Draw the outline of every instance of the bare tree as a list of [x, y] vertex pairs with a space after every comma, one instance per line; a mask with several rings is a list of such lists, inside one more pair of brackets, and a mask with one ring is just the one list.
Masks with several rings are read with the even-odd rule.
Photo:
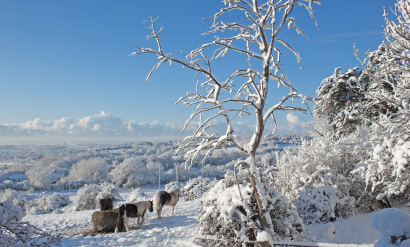
[[[193, 134], [185, 138], [180, 147], [186, 151], [186, 158], [190, 163], [203, 153], [205, 158], [214, 150], [222, 147], [228, 143], [233, 144], [246, 155], [247, 159], [237, 162], [237, 166], [246, 165], [254, 196], [257, 202], [261, 227], [267, 230], [271, 229], [272, 222], [267, 211], [266, 189], [258, 172], [255, 155], [264, 133], [265, 127], [268, 121], [272, 121], [276, 132], [276, 123], [274, 113], [279, 110], [286, 111], [298, 111], [305, 112], [306, 108], [294, 106], [288, 103], [299, 97], [303, 103], [311, 99], [304, 95], [299, 94], [291, 84], [281, 68], [281, 57], [283, 48], [289, 50], [296, 56], [299, 64], [301, 58], [298, 52], [277, 34], [286, 26], [290, 29], [294, 28], [298, 34], [306, 37], [302, 31], [296, 24], [296, 19], [290, 15], [296, 6], [305, 8], [313, 19], [313, 3], [321, 4], [321, 0], [271, 0], [267, 1], [249, 0], [224, 0], [225, 7], [211, 17], [213, 24], [205, 34], [215, 34], [213, 41], [205, 44], [189, 53], [185, 59], [180, 59], [163, 51], [160, 40], [162, 26], [158, 31], [154, 26], [156, 19], [148, 20], [152, 33], [146, 38], [154, 38], [158, 45], [157, 49], [137, 47], [138, 51], [130, 55], [134, 55], [147, 53], [156, 55], [159, 61], [148, 74], [147, 81], [149, 80], [153, 72], [166, 62], [173, 62], [195, 71], [200, 75], [204, 76], [204, 81], [196, 83], [196, 90], [179, 99], [177, 103], [197, 107], [187, 121], [183, 130], [191, 123], [198, 119]], [[213, 70], [215, 61], [224, 57], [229, 52], [235, 52], [243, 54], [248, 66], [244, 68], [238, 68], [226, 78], [222, 79]], [[234, 135], [235, 129], [234, 120], [236, 116], [244, 117], [253, 115], [255, 126], [254, 133], [247, 143], [243, 143]], [[278, 87], [287, 87], [289, 91], [283, 98], [274, 104], [268, 103], [268, 91], [270, 83], [277, 83]], [[238, 22], [231, 22], [219, 21], [225, 14], [232, 11], [238, 11], [244, 13], [246, 18], [238, 18]], [[226, 124], [225, 135], [219, 135], [212, 131], [213, 124], [216, 118], [222, 118]], [[226, 37], [216, 36], [220, 33]]]

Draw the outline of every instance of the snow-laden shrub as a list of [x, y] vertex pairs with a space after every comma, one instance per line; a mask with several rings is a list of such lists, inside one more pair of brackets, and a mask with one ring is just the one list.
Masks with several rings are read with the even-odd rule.
[[49, 189], [53, 180], [53, 176], [52, 175], [54, 171], [48, 167], [38, 164], [36, 165], [35, 165], [29, 170], [25, 173], [28, 175], [28, 183], [36, 189]]
[[336, 141], [332, 141], [325, 137], [316, 137], [312, 140], [303, 142], [299, 148], [295, 149], [287, 149], [278, 155], [277, 164], [278, 171], [273, 179], [273, 182], [280, 193], [284, 195], [296, 207], [306, 223], [310, 223], [319, 222], [324, 223], [339, 217], [344, 217], [356, 213], [356, 199], [363, 197], [364, 184], [360, 178], [357, 180], [351, 173], [361, 158], [365, 155], [363, 148], [355, 143], [360, 138], [343, 137]]
[[40, 198], [30, 201], [25, 205], [26, 212], [30, 214], [37, 214], [56, 213], [60, 213], [62, 207], [69, 205], [70, 201], [68, 195], [59, 193], [54, 193], [49, 195], [45, 195]]
[[[199, 218], [198, 231], [206, 241], [214, 246], [244, 246], [247, 241], [266, 240], [266, 231], [261, 231], [258, 219], [258, 212], [255, 199], [252, 195], [252, 189], [250, 185], [246, 180], [247, 176], [245, 172], [238, 175], [239, 184], [236, 183], [235, 177], [232, 173], [228, 173], [225, 178], [217, 182], [213, 188], [207, 193], [201, 202], [201, 210]], [[305, 240], [303, 220], [298, 215], [296, 211], [289, 208], [287, 200], [281, 196], [274, 188], [267, 188], [268, 211], [272, 219], [272, 228], [273, 232], [268, 233], [270, 239], [277, 240]]]
[[105, 182], [101, 184], [100, 185], [100, 191], [97, 196], [96, 199], [98, 199], [96, 200], [109, 198], [114, 201], [117, 200], [118, 200], [121, 198], [118, 191], [118, 186], [115, 186], [117, 185]]
[[403, 211], [399, 209], [395, 208], [388, 208], [380, 211], [373, 215], [371, 219], [371, 224], [372, 228], [380, 232], [379, 239], [375, 246], [375, 247], [394, 246], [399, 246], [406, 247], [410, 246], [410, 215]]
[[188, 201], [197, 199], [202, 197], [204, 193], [214, 186], [217, 181], [216, 180], [212, 180], [212, 181], [208, 178], [197, 177], [186, 182], [186, 184], [182, 189], [181, 191], [184, 199]]
[[61, 242], [61, 238], [44, 232], [37, 228], [31, 225], [27, 222], [22, 221], [22, 219], [25, 215], [21, 207], [15, 205], [10, 201], [0, 202], [0, 246], [12, 246], [16, 247], [35, 246], [58, 246]]
[[175, 182], [171, 182], [165, 185], [164, 190], [169, 192], [180, 188], [180, 183], [178, 182], [173, 181]]
[[100, 186], [96, 184], [86, 184], [78, 190], [76, 197], [75, 204], [75, 209], [76, 211], [85, 210], [90, 210], [94, 209], [99, 205], [95, 202], [97, 197], [100, 192]]
[[107, 178], [108, 174], [108, 165], [104, 159], [100, 158], [93, 158], [91, 159], [85, 159], [81, 160], [72, 166], [68, 176], [68, 180], [79, 181], [98, 182]]
[[[364, 154], [362, 148], [356, 144], [358, 137], [344, 138], [334, 141], [326, 137], [315, 137], [313, 140], [305, 141], [297, 149], [293, 148], [287, 148], [277, 156], [277, 167], [278, 171], [275, 175], [274, 183], [281, 194], [293, 202], [298, 196], [304, 185], [314, 180], [318, 180], [317, 176], [321, 174], [327, 175], [317, 171], [327, 169], [335, 176], [332, 180], [336, 185], [345, 190], [344, 193], [348, 193], [347, 185], [350, 181], [352, 177], [351, 172]], [[322, 181], [330, 181], [328, 177], [323, 177]]]
[[122, 163], [117, 166], [109, 173], [109, 177], [112, 182], [119, 186], [129, 187], [133, 187], [145, 185], [151, 185], [157, 183], [157, 177], [152, 169], [147, 168], [145, 159], [138, 157], [132, 157], [125, 159]]
[[27, 200], [25, 196], [23, 196], [23, 194], [16, 191], [17, 190], [9, 189], [5, 189], [4, 192], [0, 193], [0, 201], [12, 201], [14, 204], [15, 205], [22, 207], [24, 210], [24, 207], [26, 203]]
[[344, 217], [355, 213], [355, 199], [348, 195], [350, 187], [346, 180], [341, 178], [337, 178], [334, 170], [326, 167], [317, 167], [317, 171], [311, 175], [305, 185], [300, 190], [300, 192], [294, 203], [299, 213], [306, 224], [317, 223], [326, 223], [334, 220], [339, 217]]
[[407, 130], [390, 129], [387, 131], [383, 131], [383, 135], [372, 135], [371, 133], [377, 132], [381, 133], [381, 129], [377, 128], [369, 134], [369, 140], [364, 145], [368, 147], [369, 151], [369, 158], [360, 163], [353, 172], [365, 181], [366, 189], [371, 194], [378, 200], [384, 201], [389, 206], [390, 199], [395, 198], [402, 198], [404, 201], [410, 199], [410, 180], [408, 179], [410, 166], [410, 148], [409, 135], [402, 132]]
[[104, 183], [100, 185], [96, 184], [87, 184], [80, 188], [77, 193], [75, 204], [75, 210], [79, 211], [82, 210], [88, 210], [97, 209], [99, 206], [99, 199], [104, 198], [110, 198], [114, 201], [115, 200], [119, 200], [120, 198], [118, 191], [118, 187], [112, 184], [108, 183]]
[[127, 199], [126, 200], [127, 203], [134, 203], [140, 201], [150, 200], [152, 198], [148, 198], [148, 197], [144, 192], [140, 191], [142, 190], [138, 187], [134, 189], [129, 194]]

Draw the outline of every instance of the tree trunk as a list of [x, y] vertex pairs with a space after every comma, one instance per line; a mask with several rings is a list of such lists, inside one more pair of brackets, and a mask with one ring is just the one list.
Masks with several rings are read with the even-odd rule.
[[249, 176], [253, 190], [253, 195], [256, 200], [258, 208], [258, 214], [261, 225], [261, 228], [264, 229], [268, 226], [267, 221], [265, 217], [266, 209], [263, 207], [261, 198], [260, 197], [260, 191], [258, 191], [255, 181], [254, 177], [249, 170]]

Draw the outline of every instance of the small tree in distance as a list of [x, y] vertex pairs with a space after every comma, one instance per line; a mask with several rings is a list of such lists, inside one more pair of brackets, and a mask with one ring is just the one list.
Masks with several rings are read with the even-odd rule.
[[[205, 44], [189, 53], [185, 59], [180, 59], [163, 51], [160, 40], [160, 36], [163, 28], [156, 30], [154, 26], [156, 19], [149, 20], [152, 33], [146, 37], [155, 39], [158, 45], [157, 49], [137, 47], [138, 51], [130, 55], [134, 55], [147, 53], [156, 55], [159, 61], [148, 74], [147, 81], [149, 80], [153, 72], [166, 62], [173, 62], [195, 71], [205, 78], [203, 82], [196, 85], [196, 90], [179, 99], [177, 103], [182, 103], [188, 106], [196, 106], [195, 110], [187, 121], [183, 130], [197, 119], [196, 126], [193, 134], [185, 138], [181, 143], [180, 150], [185, 150], [186, 158], [189, 165], [201, 154], [206, 158], [211, 152], [229, 143], [234, 145], [248, 157], [238, 162], [234, 167], [246, 166], [250, 183], [253, 191], [252, 196], [256, 200], [258, 213], [257, 222], [259, 230], [274, 235], [272, 219], [268, 212], [268, 192], [261, 176], [258, 171], [255, 156], [264, 133], [265, 127], [268, 121], [272, 121], [276, 130], [276, 123], [274, 113], [279, 110], [286, 111], [297, 111], [306, 112], [305, 108], [287, 104], [298, 97], [304, 103], [311, 98], [297, 92], [281, 69], [281, 60], [282, 50], [286, 49], [292, 52], [300, 63], [300, 55], [292, 46], [278, 36], [283, 27], [294, 28], [298, 34], [306, 37], [302, 31], [296, 24], [296, 19], [290, 15], [295, 7], [302, 7], [306, 9], [313, 20], [313, 3], [321, 4], [321, 0], [281, 0], [277, 1], [239, 0], [224, 0], [225, 7], [212, 16], [213, 24], [207, 34], [219, 33], [227, 37], [215, 36], [213, 41]], [[223, 80], [215, 71], [213, 67], [215, 60], [223, 58], [228, 52], [234, 52], [244, 55], [244, 60], [248, 66], [244, 68], [238, 68]], [[235, 127], [233, 119], [239, 115], [239, 117], [254, 116], [255, 129], [251, 138], [245, 143], [234, 135]], [[277, 102], [268, 102], [268, 90], [271, 83], [277, 83], [278, 87], [285, 87], [290, 91]], [[237, 18], [237, 22], [227, 22], [218, 20], [231, 11], [237, 11], [245, 14], [246, 18]], [[226, 124], [226, 129], [224, 135], [219, 135], [212, 131], [213, 123], [218, 118], [222, 118]]]

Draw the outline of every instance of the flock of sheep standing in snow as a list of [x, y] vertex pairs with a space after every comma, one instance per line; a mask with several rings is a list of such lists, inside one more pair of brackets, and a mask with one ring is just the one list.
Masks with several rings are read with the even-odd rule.
[[[127, 203], [123, 204], [118, 208], [113, 209], [113, 204], [111, 199], [101, 199], [100, 202], [101, 206], [101, 210], [97, 211], [92, 214], [92, 220], [94, 227], [94, 233], [126, 232], [131, 230], [128, 222], [129, 218], [137, 218], [137, 222], [138, 228], [141, 228], [144, 221], [144, 215], [147, 210], [153, 213], [153, 200], [146, 201], [142, 201], [135, 203]], [[171, 206], [171, 214], [174, 215], [174, 209], [180, 197], [181, 193], [179, 189], [175, 189], [169, 193], [165, 191], [158, 191], [155, 195], [156, 208], [158, 216], [158, 219], [161, 219], [161, 212], [164, 205]]]

